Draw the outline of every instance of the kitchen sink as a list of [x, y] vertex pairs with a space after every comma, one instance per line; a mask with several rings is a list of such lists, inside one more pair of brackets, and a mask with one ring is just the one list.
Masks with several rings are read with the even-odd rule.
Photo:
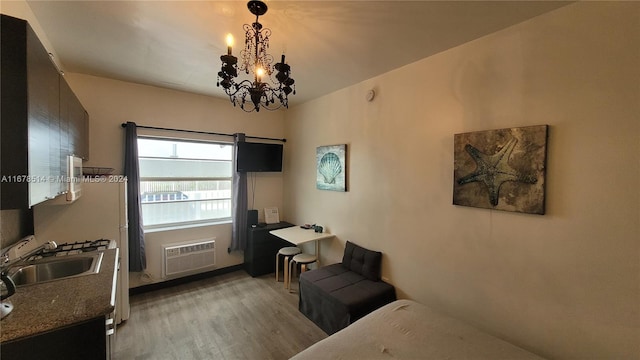
[[102, 251], [97, 253], [75, 255], [53, 258], [48, 258], [34, 261], [11, 268], [8, 272], [8, 276], [12, 279], [16, 286], [21, 286], [74, 277], [99, 273], [103, 255]]

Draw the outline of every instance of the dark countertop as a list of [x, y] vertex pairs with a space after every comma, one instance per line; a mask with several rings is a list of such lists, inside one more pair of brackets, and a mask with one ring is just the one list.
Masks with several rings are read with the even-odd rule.
[[115, 307], [115, 301], [118, 249], [105, 250], [99, 272], [94, 274], [18, 287], [15, 294], [9, 298], [14, 307], [13, 311], [5, 318], [0, 321], [0, 342], [4, 342], [34, 335], [82, 322], [111, 313]]

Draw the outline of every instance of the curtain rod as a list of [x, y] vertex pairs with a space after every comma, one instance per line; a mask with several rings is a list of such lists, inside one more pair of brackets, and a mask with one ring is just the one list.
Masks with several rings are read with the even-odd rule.
[[[218, 133], [192, 130], [168, 128], [150, 126], [138, 125], [136, 123], [136, 127], [141, 128], [159, 130], [172, 131], [192, 133], [211, 135], [226, 136], [231, 137], [235, 137], [235, 134]], [[264, 137], [250, 136], [246, 135], [245, 138], [265, 140], [270, 140], [277, 141], [286, 142], [286, 138], [277, 139], [279, 138], [272, 138]], [[124, 129], [126, 127], [126, 123], [122, 123], [121, 125]]]

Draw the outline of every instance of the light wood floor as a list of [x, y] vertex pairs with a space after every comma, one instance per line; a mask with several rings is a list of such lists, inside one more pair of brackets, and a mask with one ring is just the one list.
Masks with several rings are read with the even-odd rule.
[[212, 359], [287, 359], [327, 336], [324, 332], [298, 311], [298, 292], [289, 294], [284, 288], [282, 282], [275, 283], [274, 274], [253, 278], [243, 270], [156, 291], [131, 296], [131, 317], [117, 328], [114, 360], [171, 359], [189, 360]]

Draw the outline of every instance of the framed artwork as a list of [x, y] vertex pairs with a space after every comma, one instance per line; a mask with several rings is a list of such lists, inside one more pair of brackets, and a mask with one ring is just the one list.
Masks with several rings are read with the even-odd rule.
[[454, 135], [454, 169], [453, 204], [458, 205], [535, 214], [545, 214], [545, 190], [546, 160], [548, 129], [547, 125], [532, 126], [466, 133]]
[[280, 222], [279, 216], [279, 212], [277, 207], [266, 207], [268, 208], [264, 208], [265, 216], [265, 223], [268, 224], [275, 224]]
[[339, 145], [321, 146], [316, 148], [316, 169], [317, 167], [316, 181], [317, 189], [324, 190], [340, 191], [343, 192], [347, 191], [346, 176], [346, 157], [347, 145], [345, 144]]

